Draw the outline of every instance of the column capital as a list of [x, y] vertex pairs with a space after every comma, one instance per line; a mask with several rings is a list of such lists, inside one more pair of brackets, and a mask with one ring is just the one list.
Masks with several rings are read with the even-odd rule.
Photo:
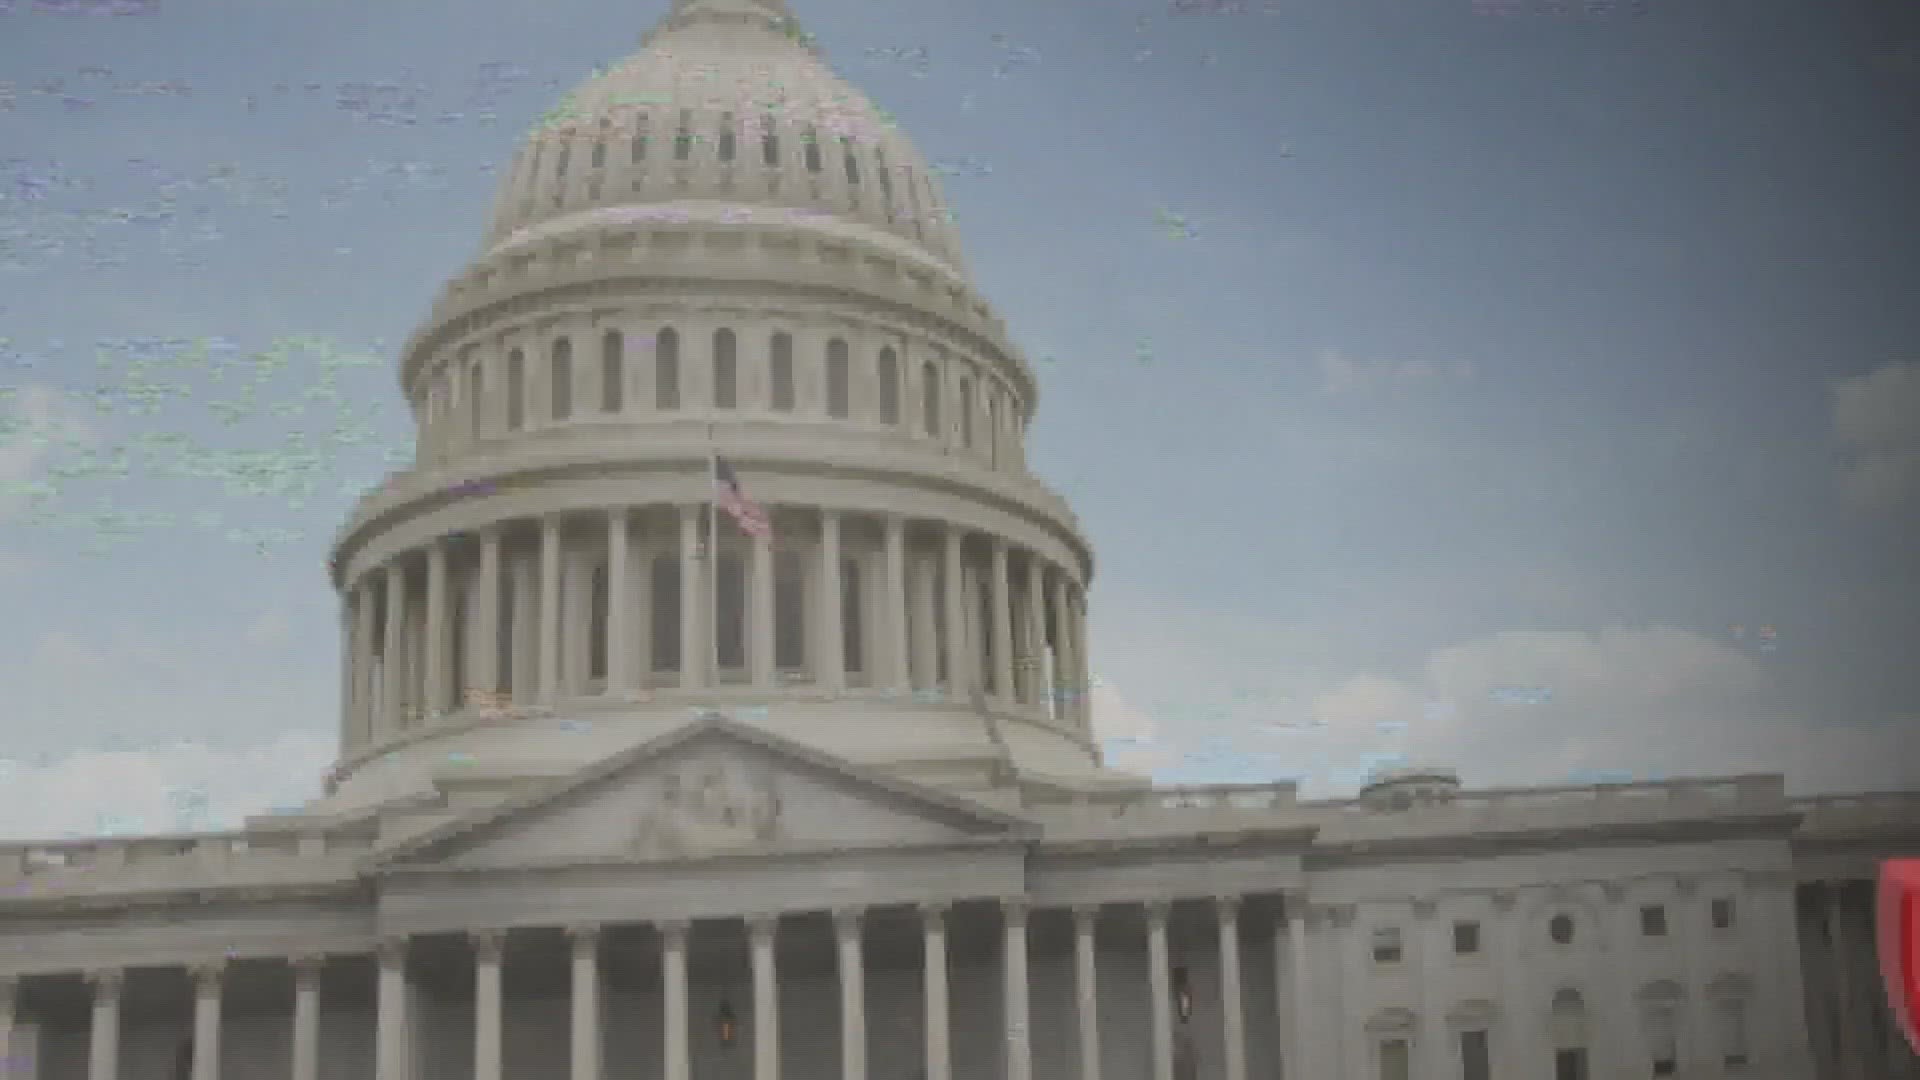
[[1009, 926], [1024, 926], [1027, 922], [1032, 909], [1031, 898], [1024, 896], [1002, 897], [1000, 904], [1004, 922]]
[[1076, 930], [1083, 930], [1090, 931], [1098, 922], [1102, 909], [1102, 905], [1096, 904], [1078, 904], [1072, 906], [1070, 910]]
[[597, 950], [601, 932], [599, 924], [570, 924], [563, 929], [574, 953], [591, 953]]
[[946, 919], [951, 909], [950, 904], [943, 902], [932, 902], [918, 905], [918, 910], [925, 930], [930, 932], [944, 929]]
[[1504, 914], [1510, 912], [1515, 906], [1518, 900], [1518, 889], [1496, 889], [1491, 894], [1491, 901], [1496, 911]]
[[1149, 925], [1164, 929], [1171, 913], [1172, 904], [1171, 900], [1153, 900], [1145, 902], [1143, 906]]
[[404, 937], [382, 939], [376, 946], [376, 955], [378, 963], [382, 968], [393, 968], [404, 967], [408, 949], [408, 939]]
[[834, 909], [831, 913], [837, 936], [844, 937], [856, 936], [860, 933], [865, 909], [860, 907], [844, 907]]
[[124, 970], [119, 968], [90, 969], [83, 973], [83, 978], [94, 990], [97, 997], [117, 998], [124, 986], [125, 974]]
[[483, 929], [470, 932], [468, 937], [478, 963], [498, 964], [502, 956], [507, 932], [500, 929]]
[[287, 959], [294, 976], [296, 988], [317, 985], [327, 961], [326, 954], [296, 954]]
[[606, 508], [605, 514], [610, 525], [616, 527], [629, 523], [632, 517], [633, 506], [622, 504]]
[[196, 995], [201, 996], [217, 994], [220, 990], [226, 967], [226, 961], [222, 958], [200, 960], [189, 965], [187, 969], [189, 977], [194, 984]]
[[690, 930], [690, 921], [682, 919], [656, 921], [655, 927], [667, 947], [678, 949], [685, 947]]
[[1700, 885], [1699, 879], [1689, 875], [1678, 876], [1674, 881], [1676, 894], [1683, 899], [1691, 899], [1698, 893]]
[[1414, 900], [1411, 906], [1414, 918], [1418, 921], [1424, 922], [1432, 919], [1437, 911], [1437, 901], [1432, 898], [1419, 898]]
[[1601, 891], [1604, 899], [1609, 903], [1620, 903], [1625, 900], [1627, 892], [1626, 883], [1610, 881], [1601, 883]]
[[1223, 923], [1233, 923], [1237, 922], [1243, 899], [1240, 895], [1219, 895], [1212, 898], [1218, 920]]
[[747, 916], [745, 920], [750, 939], [754, 944], [770, 944], [776, 939], [781, 916], [776, 913], [763, 913]]

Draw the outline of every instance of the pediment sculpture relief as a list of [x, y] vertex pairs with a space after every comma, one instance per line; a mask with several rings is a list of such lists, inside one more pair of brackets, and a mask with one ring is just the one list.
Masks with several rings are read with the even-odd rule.
[[641, 817], [631, 846], [635, 854], [650, 858], [669, 858], [720, 853], [756, 847], [779, 838], [781, 805], [773, 774], [764, 770], [750, 770], [717, 762], [684, 767], [663, 777], [659, 798]]

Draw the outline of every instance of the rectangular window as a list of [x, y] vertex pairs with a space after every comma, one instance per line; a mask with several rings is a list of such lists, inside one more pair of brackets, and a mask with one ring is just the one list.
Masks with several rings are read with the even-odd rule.
[[1586, 1049], [1582, 1048], [1556, 1049], [1554, 1074], [1555, 1080], [1588, 1080]]
[[1372, 953], [1374, 961], [1381, 964], [1390, 964], [1399, 963], [1402, 958], [1402, 949], [1401, 934], [1398, 927], [1380, 927], [1373, 930], [1372, 945]]
[[1640, 919], [1642, 934], [1647, 937], [1665, 937], [1667, 932], [1666, 909], [1660, 905], [1647, 905], [1640, 908]]
[[1711, 904], [1711, 922], [1713, 928], [1723, 930], [1732, 928], [1735, 921], [1735, 908], [1733, 898], [1715, 898]]
[[1678, 1054], [1677, 1019], [1672, 1008], [1655, 1008], [1647, 1014], [1645, 1027], [1648, 1040], [1651, 1075], [1659, 1077], [1676, 1075]]
[[1491, 1080], [1488, 1031], [1482, 1030], [1464, 1030], [1459, 1033], [1459, 1046], [1462, 1080]]
[[1729, 1069], [1747, 1065], [1747, 1035], [1744, 1002], [1736, 997], [1717, 1002], [1723, 1062]]
[[1379, 1080], [1410, 1080], [1410, 1044], [1404, 1039], [1386, 1039], [1379, 1044]]
[[1480, 953], [1480, 928], [1478, 922], [1460, 921], [1453, 924], [1453, 947], [1456, 955], [1473, 955]]

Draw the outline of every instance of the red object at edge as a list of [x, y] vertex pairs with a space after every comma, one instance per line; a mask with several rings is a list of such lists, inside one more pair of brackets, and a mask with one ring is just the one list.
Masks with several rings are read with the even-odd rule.
[[1891, 1009], [1911, 1047], [1920, 1054], [1920, 858], [1889, 860], [1882, 864], [1878, 896], [1878, 938], [1881, 966]]

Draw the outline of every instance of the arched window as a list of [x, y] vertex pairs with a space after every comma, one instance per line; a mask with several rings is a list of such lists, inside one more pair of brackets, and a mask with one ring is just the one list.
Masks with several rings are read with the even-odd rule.
[[515, 348], [509, 352], [507, 371], [507, 411], [506, 426], [509, 431], [519, 430], [524, 424], [524, 406], [525, 372], [524, 355], [521, 349]]
[[718, 155], [721, 162], [730, 163], [735, 159], [736, 139], [734, 128], [734, 114], [727, 112], [722, 115], [718, 140]]
[[1589, 1038], [1584, 1000], [1578, 991], [1571, 988], [1562, 988], [1556, 992], [1551, 1002], [1550, 1017], [1551, 1036], [1555, 1057], [1554, 1080], [1589, 1080], [1587, 1058]]
[[894, 220], [893, 189], [884, 147], [876, 146], [876, 177], [881, 189], [887, 219], [890, 223]]
[[642, 163], [646, 158], [651, 123], [649, 114], [641, 110], [636, 117], [636, 132], [632, 139], [631, 146], [631, 163], [636, 164]]
[[1723, 1065], [1731, 1070], [1745, 1066], [1748, 1061], [1748, 1033], [1746, 1000], [1739, 996], [1726, 996], [1715, 1001], [1715, 1013]]
[[677, 332], [672, 327], [664, 327], [656, 334], [655, 353], [655, 406], [657, 410], [668, 411], [679, 409], [680, 405], [678, 342]]
[[845, 420], [850, 414], [850, 367], [847, 343], [836, 337], [829, 341], [827, 348], [827, 401], [829, 416]]
[[879, 404], [880, 419], [883, 424], [898, 425], [900, 418], [900, 371], [897, 355], [891, 346], [881, 349], [878, 362]]
[[691, 110], [684, 109], [680, 111], [679, 126], [674, 142], [674, 157], [676, 161], [685, 161], [689, 159], [693, 141], [693, 135], [691, 130], [692, 118]]
[[722, 328], [715, 331], [713, 337], [713, 353], [714, 407], [724, 409], [735, 409], [738, 404], [738, 370], [735, 332], [730, 329]]
[[909, 216], [917, 238], [924, 238], [922, 211], [917, 187], [912, 170], [907, 167], [902, 167], [902, 181], [906, 191], [909, 205]]
[[655, 673], [671, 673], [681, 671], [681, 600], [679, 556], [671, 554], [660, 554], [652, 559], [650, 569], [651, 667]]
[[860, 182], [860, 174], [854, 149], [854, 144], [851, 136], [841, 136], [845, 173], [849, 186], [858, 186]]
[[822, 171], [821, 156], [817, 134], [813, 126], [808, 126], [803, 135], [805, 166], [810, 173], [817, 174]]
[[961, 432], [961, 440], [963, 448], [971, 448], [973, 444], [973, 397], [971, 379], [962, 376], [959, 383], [956, 405]]
[[774, 574], [775, 666], [780, 671], [794, 671], [805, 665], [804, 568], [801, 556], [794, 551], [777, 551], [774, 560]]
[[777, 166], [780, 160], [779, 139], [777, 132], [777, 120], [770, 112], [765, 118], [761, 140], [763, 164], [769, 167]]
[[601, 345], [602, 372], [601, 405], [604, 413], [619, 413], [624, 407], [624, 338], [619, 330], [609, 329], [603, 333]]
[[477, 360], [469, 364], [467, 375], [468, 379], [467, 406], [469, 413], [472, 439], [477, 441], [482, 437], [483, 403], [482, 391], [483, 385], [482, 368]]
[[551, 417], [556, 422], [568, 419], [571, 415], [572, 397], [572, 351], [570, 339], [562, 338], [553, 343], [551, 350]]
[[1657, 1077], [1677, 1075], [1679, 1056], [1679, 1013], [1684, 995], [1676, 984], [1663, 980], [1646, 986], [1639, 994], [1643, 1029], [1651, 1075]]
[[723, 669], [740, 669], [746, 667], [745, 638], [746, 612], [746, 581], [744, 561], [737, 555], [723, 552], [717, 560], [716, 601], [718, 610], [717, 639], [719, 665]]
[[588, 647], [589, 651], [588, 679], [603, 680], [607, 678], [608, 669], [609, 567], [603, 562], [594, 567], [590, 583]]
[[864, 672], [864, 642], [862, 581], [859, 562], [851, 557], [842, 560], [841, 579], [842, 641], [844, 667], [848, 673]]
[[792, 411], [795, 407], [795, 385], [793, 365], [793, 342], [790, 334], [781, 331], [773, 333], [770, 344], [770, 377], [771, 407], [778, 411]]
[[985, 403], [986, 417], [987, 444], [990, 466], [997, 468], [1002, 431], [999, 406], [999, 394], [990, 392], [986, 397]]
[[925, 432], [929, 437], [938, 438], [940, 433], [939, 373], [935, 365], [929, 361], [923, 365], [922, 377], [923, 381], [923, 421]]

